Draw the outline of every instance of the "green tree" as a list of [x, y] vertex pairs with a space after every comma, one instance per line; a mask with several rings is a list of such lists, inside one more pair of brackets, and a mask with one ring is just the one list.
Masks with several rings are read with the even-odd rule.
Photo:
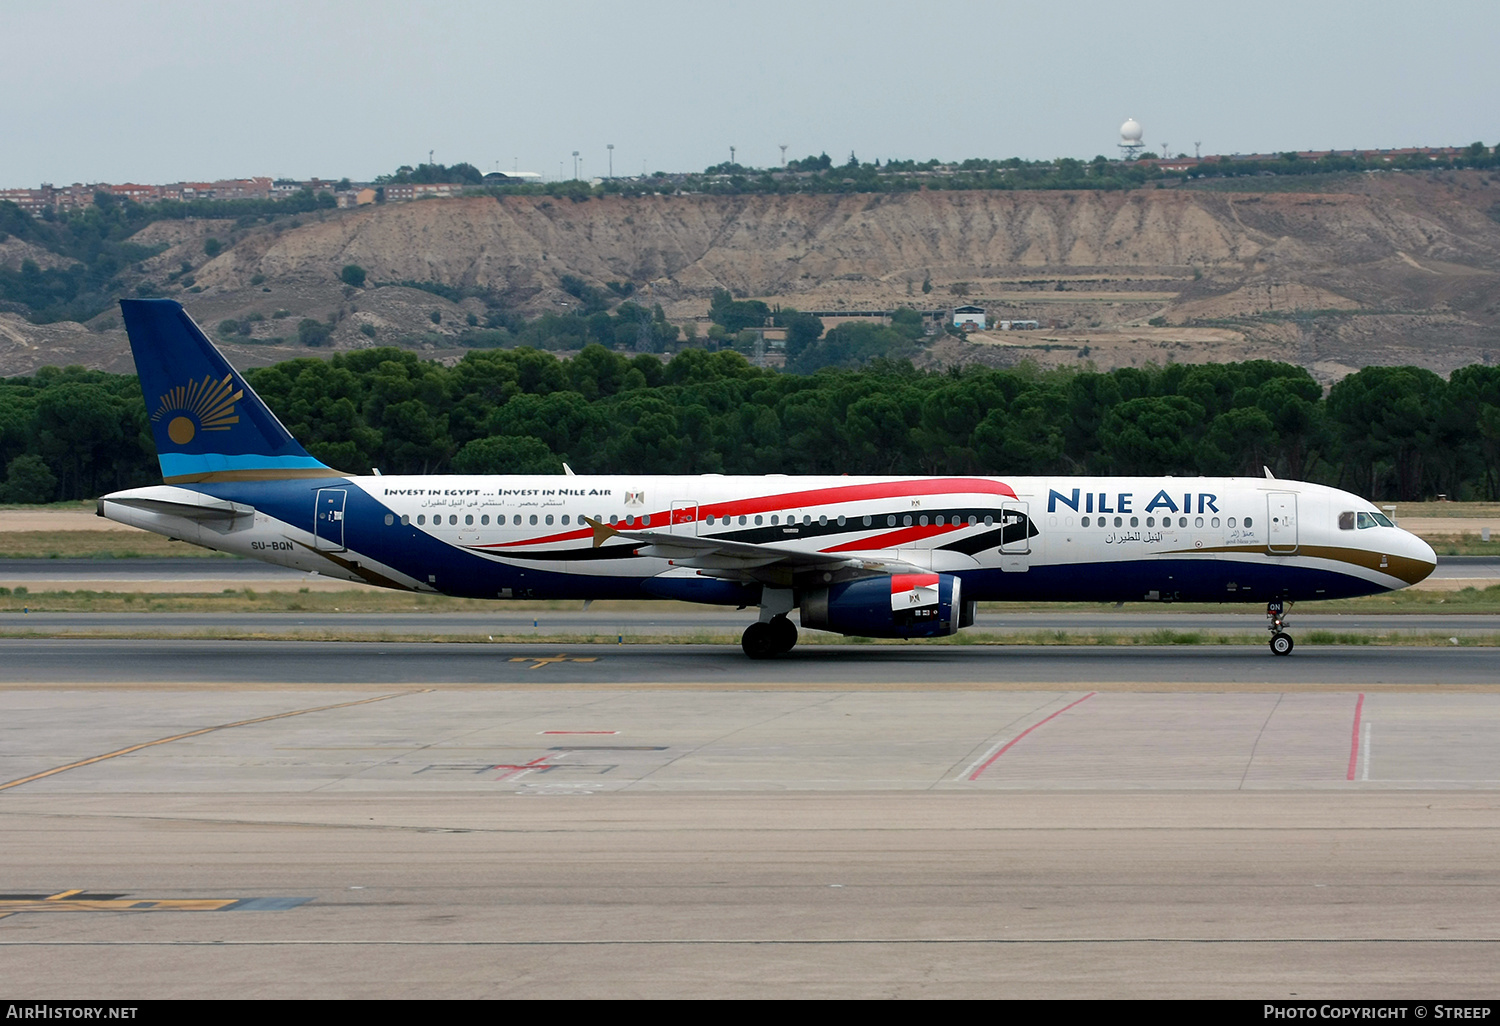
[[11, 503], [44, 503], [52, 501], [56, 496], [58, 482], [42, 457], [35, 454], [23, 454], [11, 460], [7, 466], [5, 483], [0, 488], [0, 501]]
[[222, 250], [222, 243], [216, 237], [208, 237], [204, 243], [204, 253], [211, 259], [219, 255]]
[[756, 300], [736, 301], [727, 290], [719, 289], [714, 292], [711, 299], [709, 313], [712, 320], [723, 328], [728, 335], [734, 335], [747, 328], [762, 328], [770, 316], [770, 309], [764, 302]]
[[355, 288], [363, 288], [366, 280], [366, 271], [360, 266], [356, 264], [348, 264], [342, 268], [340, 276], [344, 283]]
[[453, 459], [453, 472], [463, 474], [562, 474], [562, 460], [538, 439], [530, 437], [499, 436], [476, 439], [467, 443]]
[[320, 347], [329, 341], [331, 334], [331, 328], [325, 323], [312, 318], [304, 318], [298, 324], [298, 339], [301, 344], [310, 347]]

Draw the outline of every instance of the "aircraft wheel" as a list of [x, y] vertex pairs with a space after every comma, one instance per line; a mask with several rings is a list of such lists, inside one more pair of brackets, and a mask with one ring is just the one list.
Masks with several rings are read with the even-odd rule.
[[1278, 656], [1284, 656], [1288, 655], [1292, 652], [1294, 645], [1293, 639], [1290, 635], [1278, 632], [1272, 636], [1269, 643], [1272, 653]]
[[768, 624], [775, 654], [784, 654], [792, 650], [798, 639], [798, 629], [785, 615], [774, 617]]
[[774, 633], [770, 624], [756, 621], [747, 627], [742, 636], [742, 648], [747, 656], [752, 659], [765, 659], [777, 654]]

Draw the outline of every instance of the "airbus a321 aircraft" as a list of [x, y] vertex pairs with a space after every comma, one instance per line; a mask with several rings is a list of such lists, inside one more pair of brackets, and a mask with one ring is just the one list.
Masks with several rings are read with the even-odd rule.
[[108, 494], [98, 502], [98, 515], [187, 542], [327, 576], [402, 590], [484, 598], [584, 599], [659, 598], [760, 609], [741, 641], [751, 659], [791, 651], [799, 632], [787, 615], [800, 608], [801, 626], [850, 636], [916, 638], [947, 636], [973, 623], [977, 601], [1175, 601], [1265, 604], [1274, 654], [1293, 651], [1283, 612], [1291, 601], [1366, 595], [1414, 585], [1434, 571], [1435, 552], [1364, 499], [1329, 487], [1270, 478], [1227, 478], [647, 476], [626, 473], [596, 476], [362, 476], [331, 469], [304, 451], [175, 300], [126, 300], [121, 302], [165, 483]]

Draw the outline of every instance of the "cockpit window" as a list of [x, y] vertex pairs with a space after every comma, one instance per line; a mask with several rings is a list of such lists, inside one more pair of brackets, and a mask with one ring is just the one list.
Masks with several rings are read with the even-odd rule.
[[1338, 526], [1340, 530], [1351, 530], [1355, 529], [1355, 513], [1352, 511], [1344, 511], [1339, 514], [1338, 519]]
[[1380, 526], [1394, 526], [1384, 514], [1361, 512], [1357, 513], [1357, 528], [1364, 529]]
[[1373, 514], [1376, 521], [1380, 526], [1391, 527], [1397, 526], [1385, 515], [1380, 513]]

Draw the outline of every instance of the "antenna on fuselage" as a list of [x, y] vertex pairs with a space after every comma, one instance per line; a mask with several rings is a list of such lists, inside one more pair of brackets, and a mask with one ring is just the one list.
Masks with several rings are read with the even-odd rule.
[[1268, 466], [1263, 465], [1263, 469], [1266, 479], [1275, 480], [1275, 478], [1273, 474], [1270, 470]]

